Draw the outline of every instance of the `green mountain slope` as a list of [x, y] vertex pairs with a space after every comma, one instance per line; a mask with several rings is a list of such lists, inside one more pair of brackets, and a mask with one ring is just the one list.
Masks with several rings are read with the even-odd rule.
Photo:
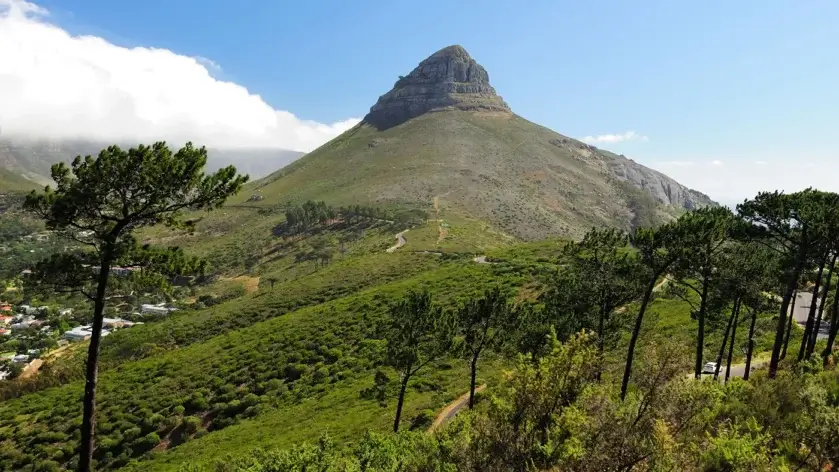
[[456, 213], [484, 220], [503, 232], [528, 240], [554, 236], [577, 236], [590, 226], [616, 226], [628, 229], [639, 222], [667, 219], [668, 215], [689, 208], [714, 204], [707, 196], [684, 187], [664, 175], [622, 157], [559, 134], [513, 114], [489, 84], [486, 72], [461, 48], [454, 46], [432, 55], [379, 100], [362, 123], [318, 149], [252, 186], [264, 198], [263, 205], [292, 200], [321, 199], [337, 204], [358, 203], [430, 207], [436, 198], [440, 205]]
[[[362, 392], [374, 385], [375, 371], [382, 369], [385, 341], [382, 328], [389, 304], [410, 289], [430, 289], [436, 301], [448, 308], [496, 283], [517, 294], [516, 300], [531, 299], [555, 271], [561, 243], [541, 242], [495, 251], [496, 264], [477, 264], [467, 257], [451, 259], [427, 254], [376, 252], [349, 257], [345, 261], [270, 289], [202, 311], [181, 313], [167, 320], [118, 332], [103, 341], [103, 370], [100, 377], [97, 470], [175, 470], [187, 465], [206, 465], [229, 455], [241, 455], [258, 446], [286, 446], [302, 440], [313, 440], [326, 430], [338, 441], [352, 441], [368, 429], [385, 432], [391, 425], [393, 400], [383, 407]], [[0, 402], [0, 470], [14, 470], [51, 461], [71, 469], [78, 444], [77, 431], [81, 408], [82, 382], [66, 372], [68, 383]], [[436, 410], [464, 392], [469, 384], [465, 361], [448, 358], [411, 383], [405, 411], [405, 428], [423, 410]], [[641, 343], [654, 343], [660, 335], [691, 342], [689, 307], [684, 301], [664, 300], [655, 303]], [[488, 358], [481, 368], [480, 380], [492, 384], [500, 378], [506, 361]], [[84, 344], [74, 353], [63, 357], [81, 371]], [[718, 345], [720, 332], [708, 337], [708, 347]], [[355, 284], [348, 293], [342, 290], [347, 284]], [[622, 346], [613, 354], [618, 359], [623, 352]]]
[[0, 194], [13, 193], [19, 194], [28, 192], [34, 189], [42, 187], [42, 183], [28, 178], [16, 171], [3, 168], [0, 168]]

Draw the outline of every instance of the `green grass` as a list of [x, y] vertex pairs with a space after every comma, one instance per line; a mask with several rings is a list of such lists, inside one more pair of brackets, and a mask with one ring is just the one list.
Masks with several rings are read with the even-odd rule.
[[[131, 471], [174, 471], [186, 463], [205, 466], [229, 456], [236, 457], [251, 449], [258, 448], [287, 447], [303, 441], [313, 441], [326, 432], [336, 441], [348, 443], [358, 439], [367, 431], [388, 432], [392, 427], [396, 400], [392, 398], [382, 407], [375, 401], [359, 399], [359, 392], [373, 384], [372, 375], [366, 374], [340, 385], [317, 398], [308, 398], [294, 405], [269, 411], [257, 418], [244, 420], [238, 424], [184, 444], [164, 453], [157, 453], [124, 469]], [[430, 367], [429, 372], [411, 383], [403, 412], [403, 429], [409, 429], [412, 418], [422, 411], [437, 410], [468, 391], [468, 370], [465, 361], [454, 361]], [[506, 363], [491, 359], [481, 365], [478, 383], [496, 384]], [[249, 438], [244, 445], [240, 438]]]
[[[374, 367], [382, 362], [382, 321], [389, 303], [411, 287], [431, 289], [437, 301], [445, 306], [452, 306], [495, 282], [502, 282], [511, 287], [522, 285], [532, 277], [528, 274], [498, 274], [495, 267], [451, 261], [436, 269], [251, 325], [237, 321], [250, 316], [260, 317], [267, 309], [265, 295], [222, 305], [216, 310], [208, 310], [209, 318], [182, 317], [186, 325], [146, 325], [164, 337], [162, 346], [153, 343], [162, 341], [141, 329], [124, 331], [123, 340], [105, 349], [105, 364], [122, 350], [136, 345], [145, 359], [125, 362], [104, 370], [100, 379], [100, 447], [98, 455], [105, 468], [113, 468], [150, 449], [149, 434], [157, 432], [161, 437], [178, 424], [180, 415], [175, 408], [183, 405], [186, 414], [214, 416], [210, 429], [223, 429], [246, 417], [259, 416], [265, 409], [287, 407], [307, 398], [318, 398], [357, 375], [368, 375]], [[81, 382], [71, 383], [0, 403], [0, 462], [13, 470], [32, 461], [58, 457], [63, 461], [72, 458], [80, 412]], [[166, 343], [187, 333], [202, 338], [201, 329], [212, 330], [221, 325], [233, 331], [166, 351]], [[35, 448], [24, 448], [22, 444], [41, 444]], [[200, 399], [193, 398], [196, 391], [201, 393]]]
[[7, 193], [16, 193], [20, 194], [29, 192], [29, 191], [42, 188], [41, 183], [27, 178], [20, 173], [4, 168], [0, 168], [0, 194]]
[[[401, 250], [389, 255], [383, 250], [391, 244], [387, 228], [373, 228], [342, 257], [316, 269], [308, 263], [292, 263], [296, 253], [313, 237], [330, 237], [331, 231], [283, 243], [273, 259], [265, 258], [251, 273], [262, 278], [258, 292], [205, 309], [181, 312], [168, 319], [117, 332], [103, 340], [99, 398], [101, 405], [97, 455], [101, 470], [111, 470], [139, 459], [131, 470], [171, 470], [184, 463], [206, 463], [261, 446], [280, 447], [315, 438], [324, 431], [340, 441], [355, 439], [366, 429], [386, 431], [392, 422], [393, 401], [384, 409], [375, 401], [362, 398], [359, 391], [371, 386], [373, 373], [383, 365], [384, 321], [389, 304], [413, 288], [427, 288], [444, 308], [454, 308], [464, 300], [498, 283], [518, 293], [518, 300], [534, 297], [555, 270], [564, 241], [547, 241], [498, 247], [486, 251], [497, 263], [489, 265], [475, 264], [469, 254], [438, 256]], [[58, 385], [0, 403], [0, 470], [10, 470], [49, 459], [66, 465], [76, 453], [82, 389], [80, 378], [84, 348], [63, 358], [42, 375], [54, 375]], [[453, 359], [417, 378], [408, 395], [404, 426], [421, 410], [437, 410], [467, 389], [464, 361]], [[661, 299], [652, 304], [640, 345], [648, 347], [669, 339], [689, 346], [696, 330], [685, 302]], [[491, 383], [500, 379], [504, 361], [481, 364], [481, 378]], [[193, 435], [182, 435], [185, 416], [199, 418], [210, 430]], [[719, 330], [710, 329], [706, 349], [714, 352]], [[226, 280], [206, 289], [223, 292], [236, 283]], [[623, 344], [608, 355], [618, 362], [626, 354]], [[263, 281], [270, 276], [278, 279], [272, 291]], [[152, 448], [171, 441], [169, 450], [152, 452]], [[742, 324], [738, 339], [745, 339]]]
[[265, 179], [250, 184], [232, 203], [243, 205], [252, 193], [259, 191], [265, 200], [253, 203], [257, 207], [271, 207], [293, 201], [322, 200], [335, 205], [366, 204], [431, 209], [436, 196], [452, 214], [469, 215], [504, 233], [526, 240], [534, 240], [552, 236], [578, 236], [590, 227], [615, 226], [629, 228], [633, 217], [624, 191], [615, 185], [613, 162], [635, 166], [621, 157], [599, 151], [512, 114], [453, 112], [427, 113], [383, 132], [362, 123]]

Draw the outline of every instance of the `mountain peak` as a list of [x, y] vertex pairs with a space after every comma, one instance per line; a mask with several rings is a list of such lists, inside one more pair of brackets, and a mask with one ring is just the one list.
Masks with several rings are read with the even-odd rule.
[[472, 58], [462, 46], [452, 45], [439, 50], [424, 60], [406, 76], [400, 78], [389, 92], [381, 96], [364, 120], [380, 129], [390, 128], [427, 112], [447, 110], [486, 111], [511, 113], [510, 109], [489, 83], [489, 76], [486, 70]]
[[470, 61], [474, 61], [466, 50], [462, 46], [458, 45], [452, 45], [443, 48], [431, 55], [428, 59], [443, 57], [464, 58]]

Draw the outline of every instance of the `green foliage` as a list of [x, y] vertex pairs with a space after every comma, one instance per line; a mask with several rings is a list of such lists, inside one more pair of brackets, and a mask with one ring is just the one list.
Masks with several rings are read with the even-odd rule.
[[400, 389], [398, 395], [396, 417], [394, 423], [394, 433], [399, 429], [404, 398], [409, 380], [421, 370], [437, 359], [448, 354], [452, 350], [456, 326], [453, 316], [432, 303], [431, 296], [427, 291], [421, 292], [409, 291], [405, 298], [399, 301], [391, 308], [387, 333], [387, 345], [386, 362], [400, 374]]
[[545, 306], [544, 320], [553, 327], [559, 339], [564, 340], [584, 329], [597, 334], [601, 353], [607, 347], [613, 348], [629, 323], [625, 312], [617, 312], [620, 308], [639, 298], [643, 289], [643, 271], [636, 258], [628, 249], [629, 236], [619, 231], [591, 229], [580, 242], [568, 244], [564, 249], [562, 264], [549, 289], [541, 299]]
[[786, 374], [773, 383], [764, 376], [752, 383], [736, 382], [725, 386], [715, 382], [686, 380], [673, 354], [688, 354], [668, 345], [645, 351], [640, 357], [641, 382], [626, 401], [620, 401], [614, 384], [597, 382], [591, 372], [597, 363], [597, 349], [593, 337], [582, 335], [563, 345], [553, 342], [550, 352], [536, 363], [523, 357], [502, 387], [495, 392], [486, 408], [467, 416], [432, 435], [411, 433], [388, 436], [368, 433], [357, 442], [340, 449], [326, 436], [315, 444], [305, 443], [286, 450], [258, 450], [244, 457], [226, 459], [206, 467], [181, 467], [182, 471], [214, 470], [237, 471], [299, 470], [316, 466], [319, 470], [374, 471], [471, 470], [494, 471], [559, 470], [590, 472], [609, 470], [682, 470], [690, 472], [713, 470], [823, 470], [837, 460], [834, 437], [836, 421], [837, 405], [829, 390], [839, 385], [839, 373], [831, 370], [815, 374]]
[[301, 205], [293, 205], [285, 211], [285, 222], [275, 228], [275, 233], [282, 235], [292, 235], [307, 231], [317, 226], [339, 217], [347, 219], [351, 223], [358, 223], [361, 219], [382, 220], [389, 220], [389, 215], [385, 211], [378, 208], [358, 205], [347, 207], [334, 208], [323, 201], [313, 201], [309, 200]]
[[[774, 297], [765, 296], [780, 286], [778, 249], [764, 239], [738, 240], [754, 230], [746, 226], [718, 232], [710, 209], [653, 229], [640, 228], [632, 234], [593, 229], [579, 243], [543, 242], [492, 250], [488, 265], [473, 262], [472, 255], [385, 253], [393, 234], [378, 226], [339, 259], [312, 271], [312, 261], [294, 261], [299, 253], [334, 247], [346, 235], [343, 224], [319, 224], [279, 243], [276, 262], [261, 259], [253, 268], [273, 290], [261, 290], [200, 310], [184, 310], [171, 318], [110, 335], [103, 344], [102, 408], [96, 457], [101, 469], [162, 470], [323, 470], [707, 470], [818, 469], [834, 463], [839, 381], [833, 368], [822, 371], [818, 364], [787, 365], [773, 382], [759, 369], [747, 383], [735, 379], [726, 385], [685, 379], [690, 347], [715, 350], [723, 336], [712, 314], [726, 312], [735, 296], [754, 314], [754, 331], [745, 337], [741, 326], [734, 346], [762, 351], [772, 336]], [[77, 444], [79, 382], [78, 356], [45, 371], [62, 385], [0, 403], [0, 460], [13, 469], [56, 458], [66, 468]], [[381, 409], [397, 398], [396, 429], [403, 415], [418, 433], [427, 427], [439, 409], [469, 389], [471, 370], [461, 357], [481, 362], [480, 383], [488, 384], [486, 399], [433, 434], [380, 435], [394, 418]], [[662, 298], [652, 289], [670, 276], [692, 285], [711, 267], [707, 296], [708, 334], [700, 343], [691, 312], [703, 293], [689, 288], [683, 299]], [[196, 291], [202, 304], [218, 294], [229, 280]], [[635, 328], [627, 333], [628, 320], [637, 313]], [[619, 361], [626, 348], [631, 356], [626, 364]], [[331, 435], [316, 443], [310, 442], [326, 431]], [[631, 383], [627, 377], [638, 349]], [[721, 221], [732, 216], [719, 210]]]
[[418, 292], [410, 291], [403, 300], [396, 303], [392, 308], [390, 314], [390, 327], [387, 334], [388, 344], [387, 359], [392, 366], [398, 369], [402, 369], [410, 375], [447, 352], [451, 348], [454, 331], [454, 325], [451, 316], [442, 311], [440, 307], [433, 304], [429, 292]]
[[[86, 374], [85, 407], [82, 422], [79, 470], [88, 471], [92, 467], [94, 444], [95, 391], [99, 348], [105, 304], [116, 284], [108, 284], [111, 268], [116, 264], [143, 269], [130, 279], [132, 284], [148, 286], [166, 286], [165, 275], [178, 275], [188, 271], [203, 272], [204, 265], [187, 256], [178, 247], [162, 250], [139, 244], [133, 232], [140, 228], [162, 223], [170, 227], [193, 228], [193, 223], [182, 218], [182, 211], [218, 208], [247, 181], [247, 177], [237, 176], [235, 168], [228, 167], [210, 175], [203, 174], [208, 154], [205, 148], [195, 149], [189, 142], [175, 154], [161, 141], [150, 147], [142, 146], [125, 151], [116, 146], [102, 150], [97, 158], [77, 156], [69, 167], [63, 162], [54, 165], [50, 171], [57, 188], [46, 187], [42, 193], [32, 191], [25, 201], [25, 208], [45, 221], [47, 228], [80, 245], [79, 249], [52, 255], [37, 265], [32, 278], [35, 283], [80, 292], [93, 302], [94, 312]], [[156, 436], [149, 435], [133, 446], [140, 450], [150, 449]]]

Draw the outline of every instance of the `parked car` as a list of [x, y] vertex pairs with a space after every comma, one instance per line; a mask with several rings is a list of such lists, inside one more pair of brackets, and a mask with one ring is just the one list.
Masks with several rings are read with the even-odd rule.
[[717, 367], [717, 363], [715, 362], [709, 362], [704, 365], [702, 372], [705, 374], [714, 374], [716, 371]]

